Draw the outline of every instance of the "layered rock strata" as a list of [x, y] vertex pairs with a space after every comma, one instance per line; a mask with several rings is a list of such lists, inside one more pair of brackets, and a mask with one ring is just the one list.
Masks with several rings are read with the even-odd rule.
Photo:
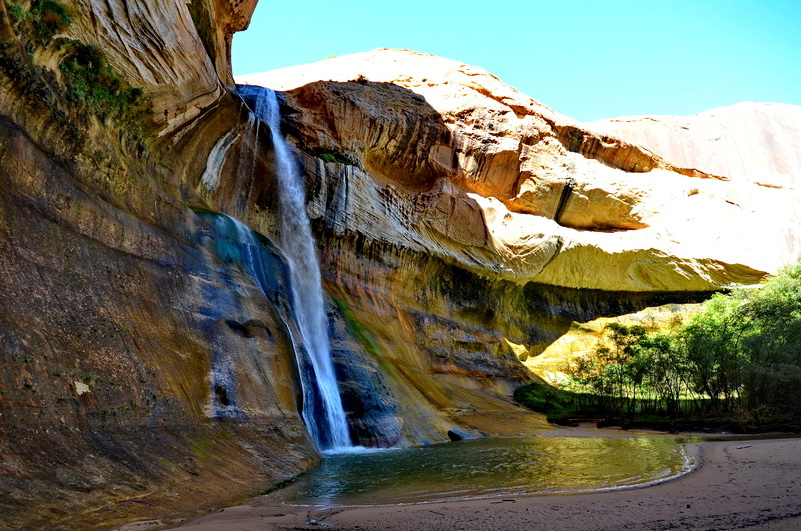
[[[378, 50], [240, 78], [241, 83], [256, 83], [286, 91], [287, 132], [296, 139], [313, 192], [310, 208], [319, 221], [323, 260], [332, 292], [358, 305], [361, 319], [389, 339], [384, 350], [395, 355], [399, 337], [430, 362], [448, 361], [447, 377], [470, 372], [472, 357], [460, 349], [457, 337], [469, 331], [482, 351], [511, 352], [549, 380], [558, 361], [598, 342], [605, 319], [667, 303], [691, 303], [732, 284], [752, 284], [798, 257], [798, 193], [794, 184], [799, 168], [794, 142], [801, 131], [798, 107], [774, 104], [746, 104], [688, 118], [641, 118], [579, 124], [504, 85], [488, 72], [457, 62], [404, 50]], [[646, 312], [657, 327], [684, 313], [681, 306], [670, 312]], [[434, 328], [408, 325], [409, 315], [431, 315], [441, 316]], [[430, 348], [424, 338], [433, 337], [445, 342], [446, 348]], [[408, 364], [396, 354], [393, 367]], [[443, 388], [428, 382], [425, 389]]]
[[[294, 352], [298, 346], [287, 291], [286, 261], [270, 240], [278, 231], [271, 136], [233, 89], [229, 65], [231, 33], [246, 26], [256, 0], [77, 1], [67, 9], [57, 2], [0, 2], [0, 262], [0, 364], [0, 488], [3, 524], [12, 527], [107, 527], [131, 518], [185, 514], [255, 492], [309, 468], [319, 459], [301, 420]], [[511, 390], [533, 379], [519, 359], [537, 355], [579, 323], [670, 302], [690, 302], [734, 282], [754, 283], [796, 254], [794, 163], [789, 154], [776, 176], [732, 171], [723, 163], [694, 162], [672, 122], [663, 120], [670, 133], [618, 132], [619, 124], [578, 124], [523, 96], [480, 69], [412, 52], [382, 50], [270, 76], [267, 84], [284, 92], [285, 132], [294, 144], [309, 187], [309, 208], [319, 240], [334, 356], [353, 439], [368, 445], [416, 444], [479, 434], [516, 434], [544, 428], [544, 421], [515, 407]], [[780, 118], [759, 117], [758, 127], [778, 127], [774, 143], [759, 139], [764, 149], [792, 151], [799, 126], [790, 107]], [[244, 264], [241, 236], [228, 215], [248, 223], [265, 271], [259, 283]], [[727, 150], [749, 152], [734, 140]]]
[[335, 153], [352, 166], [344, 172], [358, 198], [335, 206], [337, 220], [328, 204], [326, 214], [334, 228], [344, 227], [412, 250], [423, 250], [486, 277], [586, 289], [637, 291], [713, 290], [732, 283], [751, 283], [795, 258], [798, 247], [797, 151], [793, 144], [801, 126], [797, 106], [748, 104], [686, 119], [640, 119], [583, 125], [560, 115], [502, 83], [487, 72], [457, 62], [407, 51], [380, 50], [244, 77], [240, 81], [287, 90], [287, 106], [298, 111], [289, 117], [290, 129], [304, 150], [313, 154]]
[[[207, 216], [191, 209], [194, 187], [217, 134], [244, 130], [249, 112], [229, 90], [231, 79], [226, 48], [232, 30], [244, 27], [255, 3], [208, 1], [183, 2], [95, 1], [0, 3], [0, 277], [0, 528], [103, 528], [132, 519], [191, 513], [244, 496], [308, 469], [319, 460], [299, 415], [292, 343], [289, 339], [282, 257], [274, 253], [276, 296], [269, 300], [225, 249], [226, 237]], [[213, 35], [196, 28], [204, 12]], [[215, 383], [214, 371], [226, 376]]]

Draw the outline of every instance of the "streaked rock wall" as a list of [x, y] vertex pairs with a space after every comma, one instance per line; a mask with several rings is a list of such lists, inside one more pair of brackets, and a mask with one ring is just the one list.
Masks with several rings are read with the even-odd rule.
[[[0, 270], [3, 279], [0, 294], [0, 489], [4, 523], [12, 527], [109, 526], [129, 519], [188, 514], [256, 492], [313, 466], [318, 458], [300, 418], [281, 253], [268, 242], [278, 231], [270, 136], [234, 92], [229, 68], [231, 33], [246, 26], [256, 1], [195, 1], [75, 0], [70, 24], [58, 28], [52, 40], [36, 45], [0, 2]], [[510, 399], [513, 388], [534, 378], [520, 360], [537, 356], [581, 323], [662, 304], [693, 302], [734, 282], [754, 283], [797, 255], [797, 108], [748, 106], [683, 121], [667, 119], [585, 124], [562, 117], [477, 68], [412, 52], [380, 50], [257, 79], [284, 92], [285, 132], [295, 145], [309, 185], [309, 209], [319, 241], [335, 360], [355, 437], [370, 446], [444, 441], [451, 434], [517, 434], [546, 428], [542, 418], [518, 409]], [[106, 76], [142, 93], [143, 113], [124, 121], [69, 92], [61, 65], [78, 51], [103, 62]], [[261, 235], [272, 270], [268, 293], [258, 288], [239, 263], [230, 236], [216, 221], [222, 214], [237, 217]]]

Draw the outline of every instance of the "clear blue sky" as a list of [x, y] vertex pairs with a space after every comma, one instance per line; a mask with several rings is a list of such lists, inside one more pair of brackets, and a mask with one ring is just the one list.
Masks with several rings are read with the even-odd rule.
[[641, 114], [690, 114], [742, 101], [769, 101], [801, 105], [801, 0], [416, 0], [286, 1], [260, 0], [249, 29], [234, 37], [233, 64], [235, 75], [268, 70], [381, 47], [406, 48], [450, 58], [486, 69], [514, 87], [563, 114], [582, 120]]

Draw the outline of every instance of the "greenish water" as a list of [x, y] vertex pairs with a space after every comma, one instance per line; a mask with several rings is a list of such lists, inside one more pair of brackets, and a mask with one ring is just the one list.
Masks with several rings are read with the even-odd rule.
[[508, 439], [482, 439], [408, 448], [358, 452], [326, 455], [321, 466], [304, 475], [273, 495], [283, 503], [317, 505], [362, 505], [435, 501], [524, 494], [541, 494], [623, 487], [668, 478], [686, 470], [688, 461], [681, 445], [674, 438], [662, 437], [600, 438], [576, 437], [535, 437]]

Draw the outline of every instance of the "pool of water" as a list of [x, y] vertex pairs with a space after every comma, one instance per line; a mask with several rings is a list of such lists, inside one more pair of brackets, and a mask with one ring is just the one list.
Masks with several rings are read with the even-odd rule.
[[622, 487], [669, 478], [687, 470], [689, 462], [681, 444], [674, 438], [664, 437], [597, 438], [577, 437], [534, 437], [509, 439], [480, 439], [408, 448], [343, 453], [325, 456], [321, 466], [300, 477], [273, 495], [283, 503], [317, 505], [362, 505], [421, 502], [525, 494], [543, 494]]

